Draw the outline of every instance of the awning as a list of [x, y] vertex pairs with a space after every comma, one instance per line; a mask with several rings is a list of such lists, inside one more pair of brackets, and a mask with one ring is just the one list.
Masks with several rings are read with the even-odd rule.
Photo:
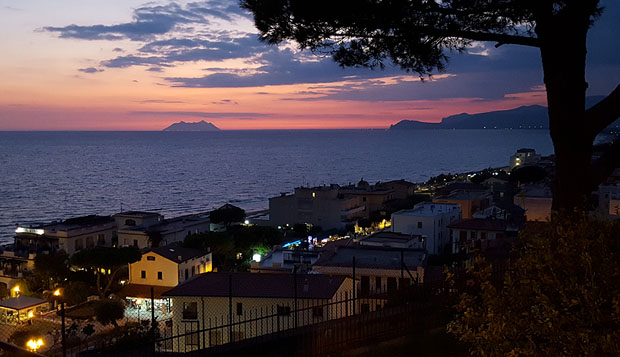
[[119, 297], [126, 298], [133, 298], [131, 297], [146, 299], [150, 299], [151, 295], [151, 287], [154, 291], [154, 299], [162, 299], [162, 294], [173, 288], [174, 287], [162, 286], [155, 286], [136, 284], [128, 284], [120, 290], [117, 294]]
[[34, 307], [48, 303], [47, 300], [22, 295], [18, 297], [12, 298], [6, 300], [0, 301], [0, 308], [2, 308], [20, 311], [26, 309]]

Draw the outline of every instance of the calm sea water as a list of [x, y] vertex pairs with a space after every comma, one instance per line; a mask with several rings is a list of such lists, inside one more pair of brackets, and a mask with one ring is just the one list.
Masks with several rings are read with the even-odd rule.
[[282, 131], [160, 132], [0, 132], [0, 242], [10, 241], [16, 223], [46, 221], [88, 214], [111, 214], [123, 210], [156, 210], [168, 217], [207, 210], [229, 202], [249, 210], [267, 208], [269, 197], [293, 190], [297, 186], [356, 182], [363, 178], [370, 182], [403, 179], [419, 182], [443, 172], [462, 172], [507, 165], [509, 156], [522, 147], [534, 148], [545, 156], [554, 152], [548, 133], [542, 130], [435, 130], [407, 131], [363, 130], [316, 130]]

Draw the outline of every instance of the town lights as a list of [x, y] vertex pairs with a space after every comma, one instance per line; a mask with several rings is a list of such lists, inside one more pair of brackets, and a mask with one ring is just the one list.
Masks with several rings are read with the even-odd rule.
[[19, 285], [17, 285], [12, 289], [15, 297], [19, 296], [20, 292], [20, 288]]
[[254, 256], [252, 257], [253, 261], [258, 262], [262, 261], [261, 260], [261, 256], [262, 258], [261, 254], [256, 253], [252, 255]]
[[37, 338], [39, 339], [32, 339], [28, 340], [26, 344], [29, 349], [34, 352], [36, 351], [43, 346], [44, 342], [42, 338]]
[[33, 318], [34, 316], [34, 315], [32, 311], [29, 311], [27, 315], [29, 319], [30, 318]]
[[60, 289], [56, 289], [53, 293], [54, 296], [58, 297], [62, 294], [61, 293]]

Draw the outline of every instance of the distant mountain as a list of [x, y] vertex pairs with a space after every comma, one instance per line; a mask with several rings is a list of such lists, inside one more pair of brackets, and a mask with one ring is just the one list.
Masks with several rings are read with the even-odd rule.
[[412, 120], [404, 120], [391, 126], [390, 129], [496, 129], [548, 129], [548, 117], [547, 108], [539, 105], [517, 107], [519, 108], [475, 114], [462, 113], [443, 118], [440, 123], [429, 123]]
[[210, 122], [206, 122], [203, 120], [199, 122], [186, 122], [182, 121], [171, 125], [162, 131], [219, 131], [220, 129]]
[[[463, 113], [443, 118], [440, 123], [431, 123], [412, 120], [403, 120], [390, 126], [390, 130], [433, 129], [549, 129], [547, 106], [533, 105], [530, 106], [523, 106], [508, 110], [494, 111], [482, 113], [474, 114]], [[589, 107], [595, 104], [604, 97], [599, 96], [591, 96], [586, 98], [586, 106]], [[611, 125], [611, 127], [616, 127], [620, 125], [620, 120]]]

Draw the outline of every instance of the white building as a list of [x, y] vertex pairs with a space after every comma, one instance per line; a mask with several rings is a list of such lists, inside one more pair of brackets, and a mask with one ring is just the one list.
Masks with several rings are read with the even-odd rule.
[[532, 165], [538, 163], [541, 159], [541, 155], [536, 153], [535, 149], [524, 148], [520, 148], [522, 149], [518, 149], [516, 153], [510, 157], [510, 168], [511, 170], [517, 167]]
[[[147, 248], [153, 246], [161, 246], [177, 242], [181, 242], [189, 235], [208, 232], [210, 227], [210, 220], [208, 214], [194, 214], [181, 216], [170, 219], [163, 219], [162, 215], [144, 212], [139, 212], [132, 218], [128, 218], [128, 214], [114, 215], [119, 225], [118, 235], [118, 242], [119, 246], [135, 246], [141, 249]], [[147, 218], [142, 221], [138, 221], [138, 216], [142, 214]], [[120, 225], [123, 222], [129, 222], [135, 225]]]
[[392, 214], [391, 220], [392, 224], [391, 227], [393, 232], [405, 234], [417, 235], [426, 237], [426, 249], [429, 254], [434, 255], [442, 254], [448, 250], [451, 250], [450, 243], [450, 230], [448, 227], [450, 223], [461, 219], [461, 207], [457, 204], [424, 202], [416, 205], [413, 209], [399, 211]]

